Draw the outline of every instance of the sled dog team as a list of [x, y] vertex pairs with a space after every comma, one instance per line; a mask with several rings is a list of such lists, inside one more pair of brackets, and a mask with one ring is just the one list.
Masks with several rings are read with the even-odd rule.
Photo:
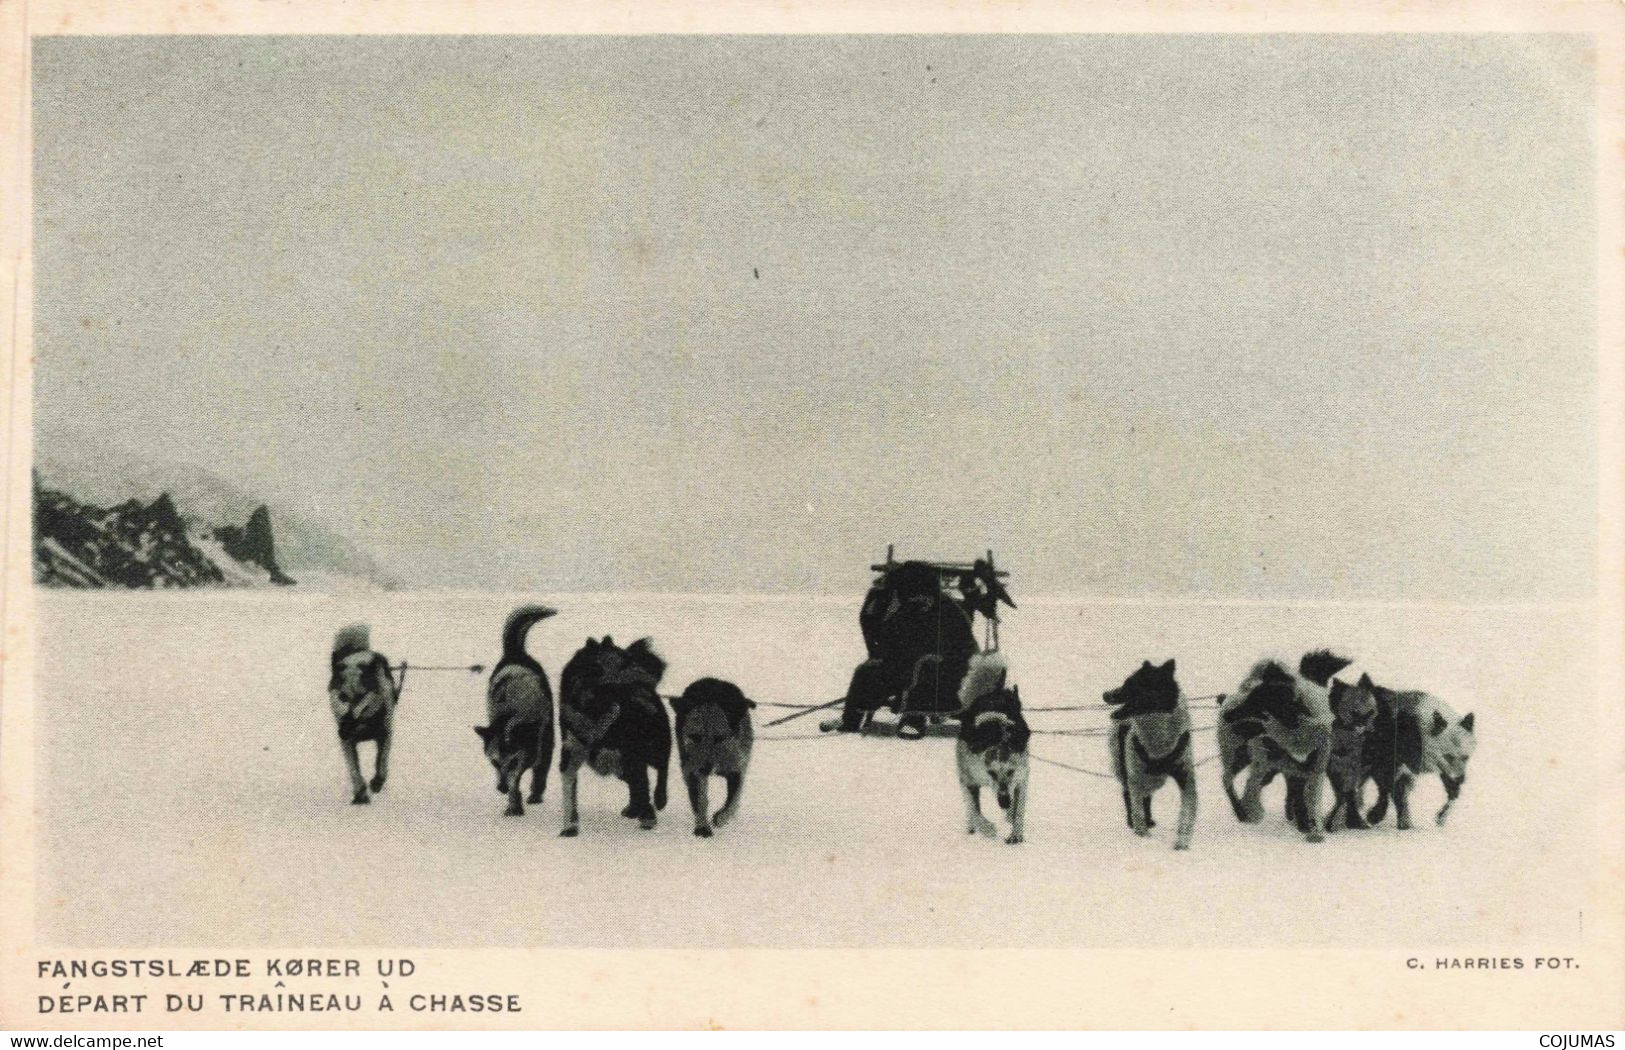
[[[1353, 662], [1323, 649], [1304, 654], [1295, 673], [1275, 659], [1256, 663], [1236, 691], [1221, 698], [1216, 727], [1223, 787], [1238, 820], [1250, 824], [1263, 820], [1260, 792], [1277, 774], [1286, 778], [1286, 817], [1313, 843], [1341, 827], [1356, 829], [1381, 824], [1392, 799], [1399, 829], [1410, 829], [1409, 793], [1419, 775], [1438, 774], [1448, 797], [1435, 819], [1442, 826], [1465, 781], [1466, 765], [1475, 748], [1474, 714], [1460, 715], [1429, 693], [1384, 689], [1363, 673], [1353, 685], [1336, 676]], [[1190, 713], [1171, 659], [1157, 667], [1147, 661], [1102, 698], [1113, 709], [1108, 741], [1112, 768], [1121, 789], [1127, 824], [1140, 837], [1153, 828], [1152, 798], [1170, 780], [1180, 791], [1180, 810], [1173, 848], [1188, 849], [1194, 832], [1197, 796]], [[958, 766], [970, 833], [996, 834], [979, 805], [979, 788], [992, 787], [1011, 824], [1008, 844], [1023, 841], [1030, 730], [1022, 716], [1018, 689], [1005, 689], [1005, 665], [997, 653], [974, 656], [960, 692]], [[1361, 812], [1366, 781], [1375, 781], [1378, 797], [1369, 811]], [[1320, 818], [1323, 783], [1329, 780], [1333, 793], [1332, 810]], [[1239, 796], [1234, 781], [1244, 771], [1248, 777]]]
[[[651, 830], [668, 801], [668, 770], [674, 731], [658, 687], [667, 665], [644, 638], [622, 649], [609, 637], [587, 640], [562, 669], [556, 727], [553, 694], [544, 669], [525, 649], [529, 629], [556, 611], [543, 605], [517, 608], [507, 619], [502, 632], [502, 655], [491, 672], [487, 688], [487, 725], [473, 727], [496, 774], [496, 790], [508, 797], [507, 815], [523, 815], [525, 804], [541, 803], [556, 740], [560, 746], [559, 768], [563, 786], [563, 837], [579, 834], [578, 784], [582, 768], [625, 782], [630, 796], [622, 815]], [[679, 764], [695, 816], [694, 835], [709, 837], [736, 815], [752, 750], [751, 702], [733, 683], [702, 677], [672, 701]], [[351, 780], [352, 804], [366, 804], [385, 784], [394, 706], [400, 693], [386, 658], [371, 649], [367, 628], [358, 624], [340, 630], [334, 641], [329, 697]], [[363, 780], [355, 745], [368, 739], [377, 743], [376, 776]], [[709, 808], [709, 781], [713, 776], [723, 779], [727, 797], [714, 815]], [[522, 783], [529, 772], [528, 794]]]
[[[1324, 649], [1304, 654], [1295, 671], [1276, 659], [1257, 662], [1234, 692], [1221, 697], [1216, 728], [1222, 785], [1238, 820], [1249, 824], [1263, 820], [1260, 792], [1279, 774], [1286, 782], [1285, 816], [1313, 843], [1327, 832], [1379, 825], [1392, 801], [1400, 829], [1411, 828], [1409, 796], [1418, 776], [1438, 774], [1448, 797], [1435, 819], [1441, 826], [1458, 796], [1475, 743], [1473, 714], [1461, 716], [1428, 692], [1387, 690], [1363, 674], [1352, 684], [1337, 676], [1353, 663]], [[537, 604], [516, 609], [503, 625], [501, 658], [491, 671], [487, 689], [487, 725], [475, 727], [511, 816], [542, 801], [556, 740], [560, 746], [564, 837], [579, 834], [578, 786], [581, 768], [625, 782], [630, 799], [621, 814], [652, 830], [666, 802], [674, 725], [658, 690], [667, 665], [645, 638], [621, 648], [609, 637], [587, 639], [562, 670], [555, 727], [553, 694], [546, 673], [524, 648], [530, 628], [556, 611]], [[1151, 833], [1153, 796], [1171, 780], [1181, 800], [1174, 849], [1188, 849], [1198, 809], [1190, 711], [1170, 660], [1156, 667], [1147, 661], [1102, 698], [1112, 711], [1108, 747], [1129, 828], [1142, 837]], [[1011, 826], [1006, 843], [1023, 842], [1029, 783], [1029, 729], [1002, 655], [987, 653], [973, 656], [958, 693], [956, 760], [969, 833], [997, 837], [996, 827], [981, 811], [980, 792], [988, 788]], [[702, 677], [672, 700], [679, 765], [694, 816], [694, 835], [708, 838], [737, 815], [754, 740], [750, 700], [732, 682]], [[384, 657], [371, 649], [365, 626], [340, 629], [334, 641], [329, 696], [356, 804], [365, 804], [385, 786], [398, 686]], [[377, 745], [374, 776], [364, 780], [356, 749], [365, 740]], [[711, 813], [708, 790], [712, 777], [722, 778], [727, 792], [722, 807]], [[1377, 801], [1361, 813], [1366, 782], [1376, 782]], [[1332, 790], [1330, 810], [1321, 818], [1324, 784]], [[1234, 782], [1245, 771], [1247, 781], [1238, 795]]]

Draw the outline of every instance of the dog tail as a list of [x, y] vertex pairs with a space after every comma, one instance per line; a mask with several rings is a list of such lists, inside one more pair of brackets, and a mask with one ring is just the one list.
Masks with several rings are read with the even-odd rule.
[[1304, 654], [1299, 663], [1299, 675], [1323, 687], [1327, 686], [1332, 676], [1350, 666], [1353, 661], [1324, 649], [1317, 649]]
[[335, 658], [370, 649], [370, 633], [368, 625], [357, 623], [342, 627], [336, 633], [333, 641], [332, 652]]
[[526, 635], [531, 627], [537, 622], [555, 615], [557, 610], [541, 605], [526, 605], [515, 609], [508, 617], [504, 625], [502, 639], [504, 656], [511, 656], [523, 654]]
[[958, 697], [960, 709], [965, 709], [981, 697], [1004, 688], [1008, 674], [1008, 664], [1001, 653], [978, 653], [970, 657], [966, 673], [959, 686]]

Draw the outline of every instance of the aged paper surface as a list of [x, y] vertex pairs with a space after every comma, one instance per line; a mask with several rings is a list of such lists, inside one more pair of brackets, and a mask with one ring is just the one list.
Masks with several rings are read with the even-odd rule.
[[[13, 1029], [412, 1028], [1618, 1028], [1625, 1024], [1625, 722], [1621, 709], [1621, 17], [1614, 4], [1119, 6], [1072, 4], [493, 4], [69, 3], [2, 3], [8, 335], [5, 639], [0, 718], [0, 1022]], [[677, 752], [664, 790], [597, 775], [642, 744], [590, 745], [572, 826], [559, 762], [593, 723], [562, 700], [544, 797], [503, 813], [505, 746], [486, 694], [509, 612], [539, 603], [528, 645], [554, 690], [585, 637], [653, 638], [668, 700], [702, 678], [728, 678], [756, 701], [754, 752], [734, 819], [697, 829]], [[1369, 695], [1417, 772], [1409, 829], [1397, 828], [1400, 788], [1379, 827], [1322, 832], [1341, 753], [1294, 749], [1291, 712], [1225, 721], [1257, 661], [1277, 657], [1305, 710], [1313, 648], [1348, 656], [1327, 696]], [[1021, 806], [989, 752], [891, 735], [954, 659], [941, 646], [897, 677], [885, 630], [915, 608], [968, 617], [970, 648], [999, 649], [1031, 733]], [[1103, 698], [1140, 668], [1177, 677], [1190, 732], [1157, 759], [1155, 710], [1114, 753], [1146, 775], [1189, 767], [1198, 803], [1185, 850], [1174, 780], [1154, 793], [1155, 827], [1135, 836], [1112, 765], [1118, 724]], [[333, 640], [356, 623], [401, 676], [386, 791], [365, 741], [353, 783], [333, 728], [356, 723]], [[1292, 770], [1263, 788], [1261, 821], [1239, 821], [1222, 784], [1224, 725], [1259, 733], [1246, 759], [1332, 763], [1307, 835], [1282, 816]], [[890, 705], [863, 734], [836, 732], [842, 706], [874, 682]], [[996, 837], [968, 834], [960, 778], [978, 775]], [[923, 595], [886, 566], [942, 558]], [[702, 741], [677, 700], [679, 750]], [[632, 656], [603, 688], [636, 688]]]

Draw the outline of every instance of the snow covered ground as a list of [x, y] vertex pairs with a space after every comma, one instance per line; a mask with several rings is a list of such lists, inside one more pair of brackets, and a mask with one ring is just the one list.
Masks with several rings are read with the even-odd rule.
[[[1173, 788], [1158, 797], [1155, 837], [1137, 841], [1125, 827], [1114, 782], [1035, 764], [1027, 843], [1013, 847], [964, 834], [950, 741], [805, 736], [818, 714], [761, 733], [739, 821], [710, 840], [694, 839], [681, 783], [653, 833], [619, 817], [625, 789], [600, 777], [584, 780], [582, 837], [560, 840], [557, 770], [541, 806], [509, 819], [471, 726], [483, 721], [483, 676], [413, 673], [405, 688], [390, 786], [372, 806], [352, 808], [323, 692], [332, 629], [362, 619], [389, 657], [424, 664], [492, 663], [504, 614], [519, 600], [545, 600], [563, 611], [532, 633], [532, 648], [553, 676], [587, 635], [652, 636], [672, 665], [663, 688], [673, 693], [701, 674], [731, 678], [759, 701], [815, 702], [839, 695], [862, 652], [854, 600], [720, 597], [241, 592], [38, 594], [39, 938], [46, 947], [581, 946], [610, 947], [1099, 946], [1443, 948], [1468, 942], [1554, 951], [1577, 940], [1598, 748], [1584, 714], [1593, 707], [1591, 611], [1580, 607], [1448, 608], [1025, 600], [1007, 619], [1002, 643], [1028, 706], [1094, 703], [1143, 659], [1175, 658], [1188, 695], [1230, 690], [1256, 657], [1328, 645], [1356, 656], [1380, 682], [1440, 692], [1458, 711], [1476, 711], [1480, 746], [1448, 828], [1431, 822], [1443, 794], [1435, 778], [1417, 790], [1418, 829], [1341, 833], [1309, 846], [1280, 819], [1280, 785], [1267, 791], [1268, 821], [1248, 828], [1233, 820], [1211, 763], [1200, 770], [1201, 808], [1193, 850], [1172, 852]], [[1100, 738], [1037, 735], [1034, 753], [1098, 771], [1109, 770]], [[1040, 730], [1103, 724], [1101, 714], [1033, 715]], [[1197, 733], [1198, 758], [1215, 751], [1210, 731]], [[762, 707], [757, 725], [788, 712]]]

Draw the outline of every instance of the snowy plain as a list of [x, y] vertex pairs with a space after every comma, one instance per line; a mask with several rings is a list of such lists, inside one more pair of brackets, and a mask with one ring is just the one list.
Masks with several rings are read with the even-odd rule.
[[[1587, 730], [1595, 703], [1593, 613], [1588, 606], [1457, 607], [1028, 599], [1005, 619], [1002, 644], [1028, 707], [1085, 704], [1100, 710], [1031, 715], [1039, 731], [1105, 725], [1100, 695], [1145, 660], [1175, 659], [1188, 696], [1231, 690], [1254, 659], [1326, 645], [1350, 654], [1381, 683], [1435, 691], [1461, 712], [1476, 711], [1480, 747], [1448, 826], [1433, 824], [1443, 791], [1433, 777], [1416, 791], [1417, 829], [1339, 833], [1310, 846], [1283, 821], [1279, 784], [1266, 791], [1267, 821], [1244, 827], [1228, 811], [1214, 762], [1200, 768], [1200, 816], [1190, 852], [1171, 850], [1175, 789], [1158, 794], [1153, 837], [1140, 841], [1126, 829], [1114, 781], [1035, 763], [1027, 842], [1017, 847], [965, 835], [951, 743], [816, 735], [817, 714], [766, 729], [785, 709], [757, 710], [758, 741], [739, 820], [710, 840], [696, 839], [675, 763], [670, 802], [654, 832], [619, 817], [625, 788], [601, 777], [583, 779], [581, 838], [560, 840], [557, 769], [541, 805], [509, 818], [471, 726], [483, 722], [484, 675], [413, 672], [403, 690], [389, 787], [370, 807], [351, 806], [324, 692], [332, 630], [355, 620], [371, 624], [375, 648], [415, 664], [494, 663], [502, 618], [519, 601], [544, 601], [562, 612], [531, 632], [531, 649], [553, 678], [585, 636], [651, 637], [671, 664], [662, 691], [673, 693], [703, 674], [732, 679], [757, 700], [808, 704], [839, 696], [862, 653], [855, 598], [224, 591], [174, 593], [37, 592], [36, 716], [39, 938], [43, 946], [124, 948], [349, 946], [486, 947], [1328, 947], [1418, 950], [1473, 944], [1554, 951], [1577, 942], [1586, 903], [1583, 860], [1596, 838], [1593, 788], [1603, 743]], [[1109, 771], [1103, 738], [1039, 733], [1034, 754], [1099, 772]], [[1194, 734], [1198, 759], [1216, 750], [1210, 728]]]

